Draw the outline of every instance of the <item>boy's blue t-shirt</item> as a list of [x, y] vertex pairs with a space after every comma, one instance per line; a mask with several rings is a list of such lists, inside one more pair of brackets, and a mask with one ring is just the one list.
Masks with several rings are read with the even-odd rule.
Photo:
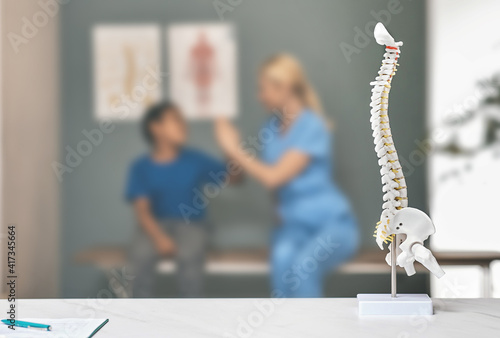
[[[205, 217], [209, 199], [214, 197], [214, 189], [220, 189], [228, 175], [224, 163], [200, 151], [184, 148], [179, 153], [175, 160], [164, 163], [155, 162], [149, 154], [141, 156], [132, 163], [130, 167], [126, 189], [126, 199], [131, 202], [140, 197], [147, 197], [151, 206], [153, 215], [159, 219], [181, 219], [187, 221], [199, 221]], [[214, 183], [210, 188], [207, 183]]]

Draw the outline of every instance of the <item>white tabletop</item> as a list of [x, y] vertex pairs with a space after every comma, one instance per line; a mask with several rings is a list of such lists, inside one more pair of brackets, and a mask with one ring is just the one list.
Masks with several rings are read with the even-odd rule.
[[[500, 299], [434, 299], [434, 316], [359, 317], [357, 313], [357, 300], [352, 298], [325, 298], [321, 299], [256, 299], [81, 299], [17, 300], [18, 317], [63, 318], [77, 317], [84, 318], [109, 318], [109, 322], [95, 337], [225, 337], [235, 337], [248, 338], [253, 337], [385, 337], [405, 338], [418, 337], [500, 337]], [[0, 309], [7, 309], [7, 300], [0, 300]]]

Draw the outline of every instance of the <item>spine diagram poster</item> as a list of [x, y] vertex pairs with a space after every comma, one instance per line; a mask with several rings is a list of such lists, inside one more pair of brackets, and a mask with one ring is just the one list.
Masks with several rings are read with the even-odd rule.
[[168, 46], [170, 93], [171, 99], [179, 105], [187, 118], [191, 120], [208, 119], [219, 117], [227, 117], [231, 118], [237, 116], [237, 50], [233, 27], [229, 24], [218, 24], [182, 24], [169, 26], [167, 34]]
[[94, 78], [94, 95], [95, 115], [98, 120], [106, 119], [121, 120], [134, 120], [139, 118], [147, 106], [160, 99], [162, 88], [161, 84], [160, 27], [156, 25], [98, 25], [93, 28]]

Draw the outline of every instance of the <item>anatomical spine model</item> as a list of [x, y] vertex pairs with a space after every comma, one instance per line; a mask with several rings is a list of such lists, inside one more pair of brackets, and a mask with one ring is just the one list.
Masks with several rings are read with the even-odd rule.
[[382, 178], [384, 197], [383, 210], [375, 232], [376, 242], [382, 250], [384, 243], [395, 241], [396, 245], [391, 248], [391, 252], [397, 246], [396, 255], [388, 254], [386, 260], [391, 265], [391, 257], [397, 257], [396, 264], [403, 267], [409, 276], [415, 274], [414, 261], [419, 261], [438, 278], [443, 277], [444, 273], [429, 249], [424, 247], [423, 243], [429, 236], [435, 233], [435, 228], [430, 218], [423, 212], [417, 209], [408, 207], [407, 189], [405, 180], [391, 133], [388, 114], [388, 96], [390, 91], [392, 79], [396, 72], [396, 68], [402, 42], [395, 42], [394, 38], [387, 31], [382, 23], [378, 23], [375, 28], [374, 35], [378, 44], [387, 46], [382, 65], [374, 82], [369, 83], [373, 86], [371, 100], [371, 122], [376, 152], [379, 159], [380, 171]]

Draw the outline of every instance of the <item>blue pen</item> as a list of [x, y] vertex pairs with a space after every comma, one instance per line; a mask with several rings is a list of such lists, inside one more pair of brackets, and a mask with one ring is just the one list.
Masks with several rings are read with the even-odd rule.
[[8, 325], [12, 325], [19, 327], [31, 329], [34, 329], [50, 331], [52, 329], [50, 325], [35, 323], [23, 321], [15, 320], [13, 325], [11, 321], [12, 320], [5, 319], [0, 321], [5, 324]]

